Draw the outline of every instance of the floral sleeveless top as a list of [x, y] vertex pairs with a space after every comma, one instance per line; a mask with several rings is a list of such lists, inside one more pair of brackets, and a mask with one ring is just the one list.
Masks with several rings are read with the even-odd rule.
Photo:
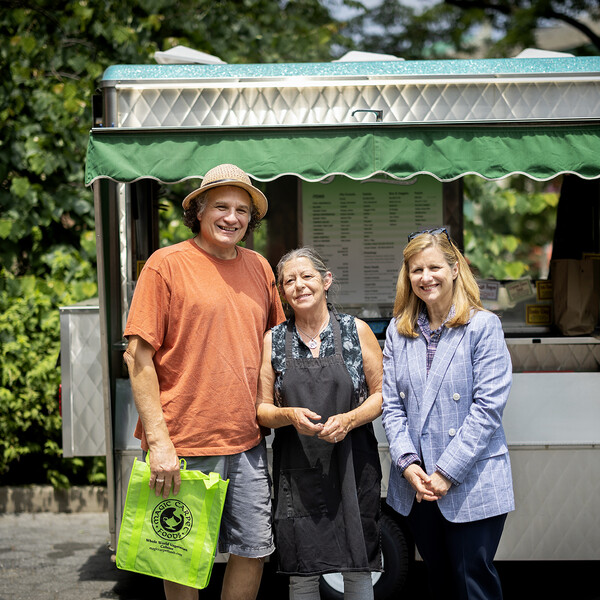
[[[342, 345], [342, 354], [344, 362], [352, 380], [354, 391], [354, 400], [356, 405], [361, 404], [369, 395], [363, 367], [362, 353], [354, 316], [338, 312]], [[274, 389], [275, 405], [281, 405], [281, 386], [286, 367], [285, 346], [285, 337], [288, 322], [287, 321], [272, 328], [272, 349], [271, 362], [276, 375]], [[321, 333], [321, 344], [319, 354], [320, 358], [335, 354], [333, 329], [330, 322]], [[292, 354], [294, 358], [312, 358], [311, 352], [294, 327], [292, 342]]]

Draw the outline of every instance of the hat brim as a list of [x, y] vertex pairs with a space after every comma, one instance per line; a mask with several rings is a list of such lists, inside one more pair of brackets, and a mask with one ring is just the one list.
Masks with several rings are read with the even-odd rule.
[[268, 209], [268, 202], [264, 194], [257, 188], [249, 184], [235, 180], [229, 180], [225, 181], [220, 181], [202, 186], [189, 194], [185, 197], [182, 203], [183, 209], [187, 210], [192, 199], [200, 194], [216, 187], [229, 186], [238, 187], [245, 190], [250, 196], [252, 202], [258, 213], [258, 220], [262, 219], [265, 215]]

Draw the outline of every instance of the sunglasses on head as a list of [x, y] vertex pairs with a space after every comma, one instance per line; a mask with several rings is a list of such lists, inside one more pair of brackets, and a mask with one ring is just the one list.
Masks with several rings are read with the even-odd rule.
[[427, 234], [435, 235], [440, 234], [445, 234], [449, 242], [451, 241], [447, 229], [443, 227], [438, 228], [428, 229], [410, 233], [408, 236], [408, 240], [409, 242], [420, 235]]

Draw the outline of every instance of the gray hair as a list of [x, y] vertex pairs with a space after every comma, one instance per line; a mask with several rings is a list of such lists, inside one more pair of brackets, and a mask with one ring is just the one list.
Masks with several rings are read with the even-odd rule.
[[306, 246], [289, 251], [281, 258], [276, 267], [277, 281], [278, 285], [281, 289], [283, 276], [283, 270], [286, 264], [292, 260], [301, 258], [305, 258], [309, 260], [314, 268], [320, 275], [323, 281], [329, 271], [322, 257], [318, 254], [316, 250], [310, 247]]

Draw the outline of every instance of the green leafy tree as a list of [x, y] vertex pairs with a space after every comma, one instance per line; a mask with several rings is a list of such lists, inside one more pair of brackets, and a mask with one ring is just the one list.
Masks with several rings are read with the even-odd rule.
[[346, 31], [355, 45], [366, 51], [390, 54], [409, 60], [444, 58], [451, 52], [468, 51], [468, 35], [472, 26], [471, 19], [463, 16], [459, 10], [439, 4], [423, 10], [413, 4], [406, 4], [397, 0], [383, 0], [362, 10], [348, 22]]
[[486, 27], [492, 34], [484, 42], [487, 46], [487, 57], [513, 56], [524, 48], [536, 46], [535, 35], [536, 28], [550, 24], [565, 23], [576, 29], [587, 38], [587, 43], [569, 51], [582, 55], [600, 53], [600, 38], [588, 24], [600, 18], [600, 3], [595, 0], [448, 0], [422, 5], [394, 0], [383, 0], [364, 8], [350, 21], [347, 32], [362, 49], [375, 52], [384, 52], [408, 59], [447, 58], [454, 56], [467, 56], [481, 49], [476, 46], [476, 33]]
[[124, 2], [91, 0], [73, 1], [26, 0], [8, 2], [0, 15], [0, 29], [4, 42], [0, 47], [0, 62], [3, 74], [0, 86], [0, 213], [1, 264], [14, 273], [43, 275], [48, 272], [47, 253], [54, 244], [66, 244], [79, 249], [80, 232], [93, 228], [93, 210], [90, 192], [82, 186], [87, 135], [91, 122], [91, 99], [104, 69], [113, 63], [153, 63], [153, 52], [181, 44], [219, 56], [229, 63], [331, 60], [331, 45], [341, 42], [338, 24], [331, 17], [327, 7], [316, 0], [277, 2], [262, 0], [229, 1], [143, 0]]
[[587, 38], [588, 42], [581, 47], [571, 49], [578, 54], [600, 54], [600, 38], [590, 26], [590, 22], [597, 21], [600, 16], [600, 3], [596, 0], [444, 0], [444, 4], [461, 10], [461, 19], [467, 19], [480, 24], [489, 23], [494, 31], [501, 32], [496, 42], [491, 45], [489, 51], [491, 56], [508, 56], [523, 48], [536, 46], [535, 30], [551, 22], [567, 24], [577, 30]]
[[527, 277], [537, 279], [547, 275], [548, 257], [545, 251], [551, 242], [556, 219], [556, 211], [559, 197], [556, 185], [546, 182], [535, 182], [522, 176], [515, 177], [509, 182], [490, 182], [475, 176], [469, 176], [464, 179], [464, 203], [465, 253], [478, 278], [503, 280]]
[[77, 483], [98, 482], [104, 478], [98, 471], [98, 460], [62, 459], [60, 443], [59, 386], [57, 367], [60, 348], [56, 333], [59, 328], [58, 304], [95, 294], [96, 284], [91, 281], [69, 281], [67, 277], [54, 279], [29, 276], [17, 277], [3, 269], [0, 274], [0, 401], [0, 472], [3, 483], [52, 483], [56, 486], [65, 486], [70, 482]]
[[[2, 483], [21, 482], [26, 471], [30, 482], [50, 481], [58, 486], [82, 477], [98, 481], [98, 463], [60, 460], [60, 424], [56, 396], [61, 377], [57, 365], [59, 346], [59, 307], [96, 295], [93, 194], [83, 186], [85, 155], [89, 129], [92, 123], [92, 99], [104, 69], [113, 64], [153, 63], [153, 52], [182, 44], [218, 56], [226, 61], [236, 63], [331, 60], [331, 48], [346, 43], [329, 9], [342, 6], [344, 1], [320, 2], [316, 0], [178, 0], [129, 0], [3, 0], [0, 12], [0, 133], [0, 431], [0, 475]], [[165, 242], [182, 233], [166, 224]], [[165, 218], [174, 224], [177, 211]], [[23, 466], [36, 467], [35, 473]]]

